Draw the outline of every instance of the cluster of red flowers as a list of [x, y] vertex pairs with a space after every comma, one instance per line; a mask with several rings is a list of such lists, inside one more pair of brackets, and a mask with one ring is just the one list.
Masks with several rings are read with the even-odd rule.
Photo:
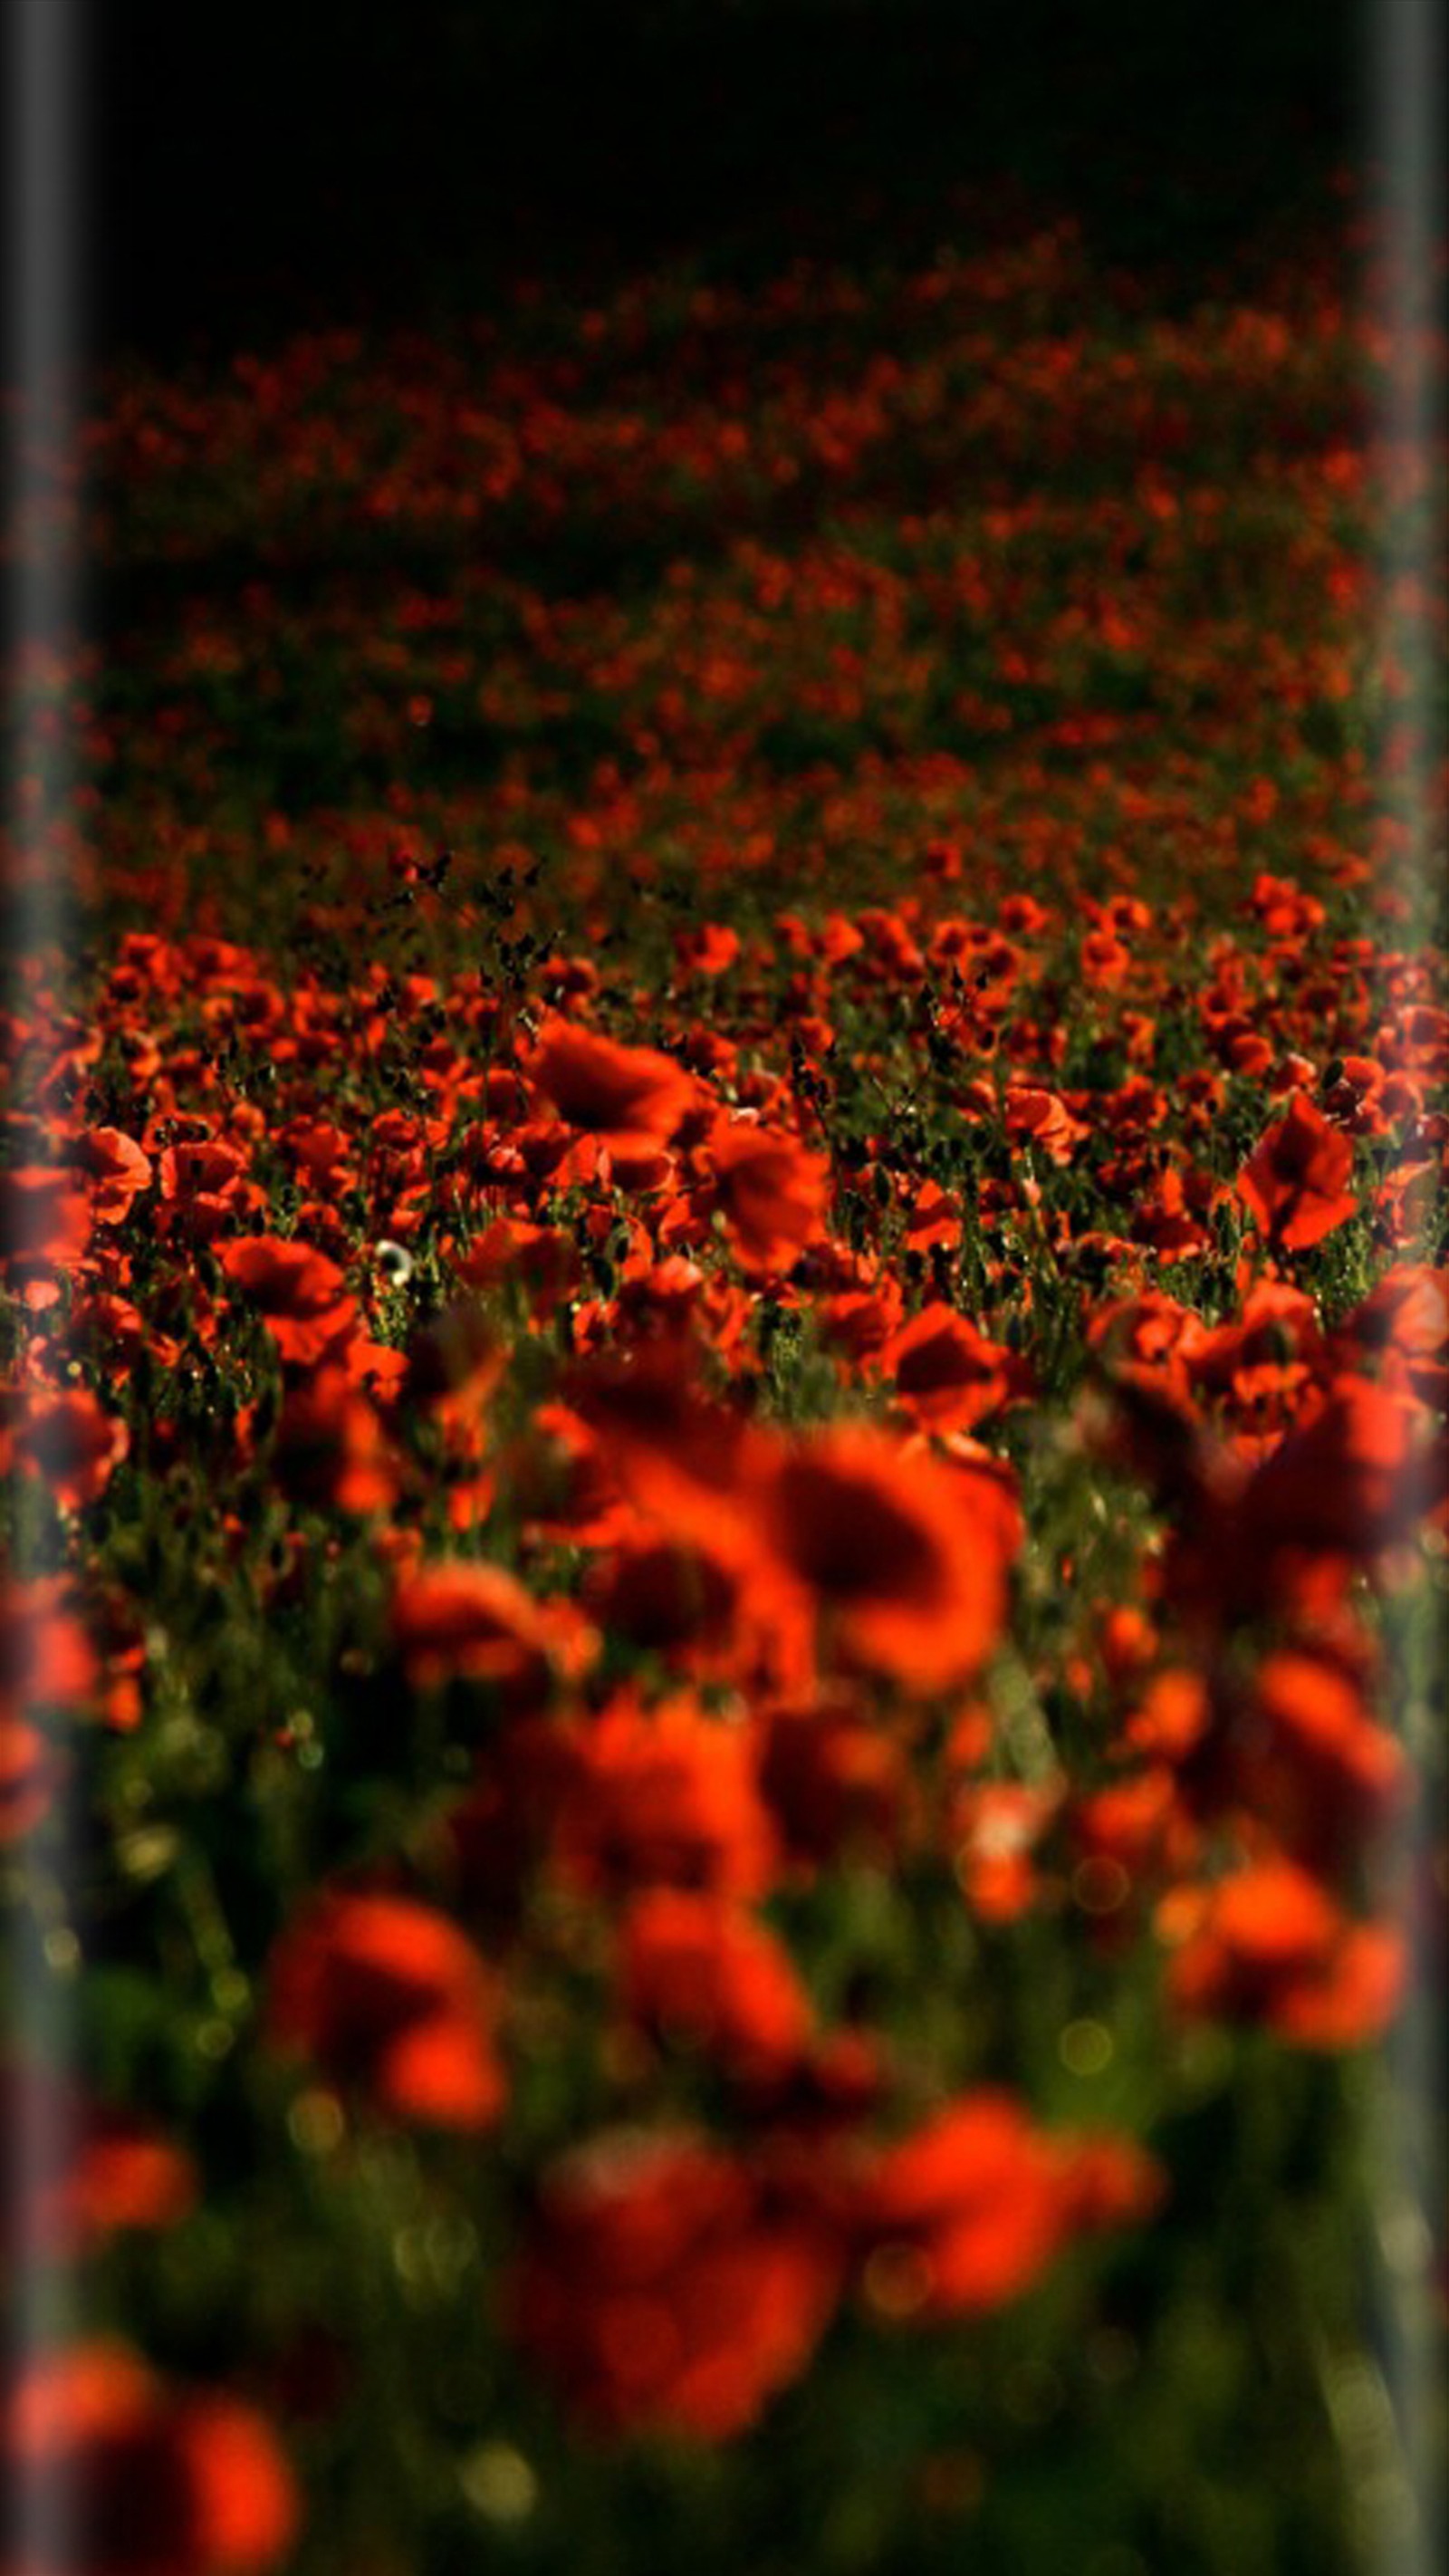
[[[158, 918], [106, 934], [82, 1003], [41, 963], [5, 1026], [1, 1454], [12, 1495], [0, 1701], [0, 1841], [44, 1967], [95, 1994], [88, 2033], [163, 1990], [168, 2030], [98, 2050], [83, 2099], [15, 2067], [16, 2114], [64, 2147], [28, 2213], [43, 2259], [93, 2270], [103, 2334], [41, 2357], [11, 2395], [4, 2440], [22, 2481], [63, 2492], [96, 2576], [221, 2576], [282, 2561], [302, 2510], [266, 2414], [330, 2318], [314, 2265], [283, 2315], [237, 2297], [249, 2393], [220, 2395], [123, 2347], [116, 2241], [143, 2227], [186, 2242], [219, 2191], [236, 2231], [297, 2228], [317, 2163], [425, 2304], [452, 2210], [489, 2265], [453, 2267], [502, 2351], [596, 2432], [736, 2438], [843, 2333], [946, 2332], [1033, 2295], [1173, 2204], [1173, 2156], [1136, 2094], [1096, 2111], [1119, 1977], [1163, 2061], [1204, 2020], [1325, 2053], [1378, 2039], [1405, 1991], [1414, 1767], [1393, 1723], [1396, 1601], [1449, 1538], [1449, 1275], [1437, 1237], [1449, 1056], [1436, 953], [1348, 923], [1367, 790], [1347, 755], [1278, 796], [1273, 740], [1241, 741], [1242, 603], [1190, 654], [1172, 646], [1172, 602], [1223, 502], [1174, 473], [1173, 404], [1273, 382], [1293, 419], [1319, 418], [1292, 582], [1356, 600], [1328, 504], [1355, 483], [1335, 411], [1336, 313], [1294, 342], [1265, 314], [1229, 313], [1214, 343], [1155, 326], [1129, 368], [1066, 329], [1003, 343], [993, 281], [962, 262], [901, 287], [920, 344], [823, 407], [782, 381], [775, 418], [679, 407], [665, 429], [578, 399], [577, 349], [520, 386], [500, 353], [473, 408], [419, 405], [399, 464], [358, 347], [339, 339], [242, 369], [222, 402], [121, 400], [98, 440], [135, 470], [131, 541], [188, 459], [224, 478], [263, 427], [288, 510], [444, 519], [555, 534], [581, 472], [625, 527], [658, 477], [690, 475], [733, 534], [716, 592], [685, 557], [637, 626], [620, 604], [506, 593], [517, 634], [479, 667], [410, 602], [407, 723], [426, 733], [458, 693], [525, 734], [617, 698], [617, 746], [573, 799], [519, 755], [465, 856], [426, 837], [415, 809], [263, 824], [287, 869], [338, 831], [358, 884], [299, 903], [290, 952], [176, 920], [187, 801], [117, 819], [114, 867]], [[1064, 544], [1058, 504], [997, 489], [1025, 407], [1072, 453], [1085, 421], [1150, 462], [1038, 627], [996, 614]], [[812, 457], [844, 509], [905, 420], [930, 466], [896, 567], [840, 536], [780, 558], [733, 520]], [[1249, 774], [1228, 805], [1145, 761], [1134, 676], [1157, 660]], [[992, 1981], [1035, 1938], [1085, 1980], [1091, 2012], [1013, 2030]], [[1348, 684], [1332, 618], [1257, 670], [1258, 712], [1338, 704]], [[809, 749], [772, 784], [765, 736], [787, 702], [818, 730], [876, 724], [850, 775]], [[349, 757], [393, 752], [378, 638], [349, 711]], [[1077, 251], [1048, 236], [1007, 285], [1039, 309], [1068, 298]], [[895, 900], [819, 892], [837, 854], [890, 848]], [[198, 694], [164, 732], [191, 790], [217, 783]], [[948, 746], [1000, 719], [1033, 735], [989, 783]], [[226, 678], [243, 644], [197, 618], [175, 676]], [[155, 2350], [212, 2355], [174, 2284], [156, 2290]], [[982, 523], [969, 548], [941, 496], [961, 452], [976, 460]], [[1197, 894], [1143, 854], [1167, 830], [1202, 871]], [[944, 749], [910, 730], [952, 667]], [[227, 2155], [231, 2128], [255, 2141], [257, 2219]], [[775, 633], [785, 614], [809, 666], [781, 681]], [[605, 325], [636, 358], [648, 332], [626, 303]], [[249, 651], [271, 616], [267, 580], [238, 624]], [[777, 901], [770, 867], [795, 849], [802, 891]]]

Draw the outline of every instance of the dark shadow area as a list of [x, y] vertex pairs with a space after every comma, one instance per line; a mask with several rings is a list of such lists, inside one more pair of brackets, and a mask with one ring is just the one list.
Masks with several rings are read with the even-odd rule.
[[500, 299], [521, 275], [591, 289], [641, 262], [679, 256], [736, 281], [777, 270], [794, 253], [851, 261], [907, 256], [949, 237], [959, 192], [1005, 234], [1030, 213], [1073, 212], [1097, 257], [1137, 269], [1171, 295], [1324, 204], [1335, 173], [1357, 161], [1362, 0], [1284, 0], [1223, 8], [1207, 0], [689, 0], [414, 1], [408, 8], [307, 0], [256, 0], [195, 11], [172, 0], [107, 0], [95, 27], [94, 338], [102, 354], [133, 346], [159, 357], [259, 340], [320, 321], [431, 321]]

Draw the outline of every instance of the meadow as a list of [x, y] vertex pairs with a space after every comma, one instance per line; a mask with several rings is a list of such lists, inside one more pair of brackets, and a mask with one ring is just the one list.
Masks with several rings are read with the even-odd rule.
[[[1165, 297], [1053, 220], [909, 259], [800, 257], [746, 282], [667, 262], [594, 295], [529, 292], [452, 331], [334, 327], [206, 361], [112, 369], [74, 466], [99, 623], [76, 668], [30, 672], [26, 740], [74, 747], [68, 946], [27, 959], [3, 1027], [5, 1623], [0, 1839], [10, 1934], [9, 2124], [59, 2143], [20, 2214], [49, 2321], [7, 2394], [4, 2441], [20, 2491], [68, 2498], [86, 2576], [555, 2576], [934, 2576], [1349, 2576], [1410, 2549], [1443, 2317], [1442, 2147], [1418, 2069], [1449, 1895], [1437, 1678], [1448, 1514], [1443, 927], [1412, 871], [1404, 685], [1376, 623], [1375, 342], [1340, 238]], [[69, 2570], [16, 2543], [5, 2576]]]

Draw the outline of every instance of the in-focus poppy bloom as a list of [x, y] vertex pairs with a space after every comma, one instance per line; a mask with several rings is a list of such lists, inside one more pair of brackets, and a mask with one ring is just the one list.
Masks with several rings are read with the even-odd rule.
[[648, 1139], [666, 1144], [694, 1102], [695, 1078], [668, 1056], [655, 1049], [628, 1047], [559, 1018], [544, 1023], [538, 1046], [524, 1068], [567, 1125], [605, 1141]]
[[268, 1236], [240, 1238], [223, 1246], [217, 1257], [225, 1273], [259, 1308], [283, 1359], [305, 1366], [315, 1364], [353, 1329], [357, 1314], [356, 1302], [345, 1292], [341, 1268], [326, 1255], [301, 1241]]
[[939, 1690], [969, 1677], [996, 1641], [1006, 1602], [1001, 1513], [975, 1506], [972, 1478], [958, 1476], [922, 1449], [905, 1454], [889, 1439], [863, 1426], [826, 1430], [788, 1455], [760, 1487], [760, 1525], [770, 1545], [816, 1599], [830, 1643], [861, 1665], [921, 1691]]
[[1288, 1251], [1308, 1249], [1356, 1213], [1357, 1199], [1348, 1184], [1354, 1162], [1352, 1140], [1328, 1122], [1305, 1093], [1294, 1092], [1284, 1118], [1266, 1133], [1238, 1180], [1238, 1193], [1276, 1247]]
[[727, 2441], [753, 2424], [773, 2396], [804, 2372], [838, 2302], [845, 2270], [842, 2247], [816, 2211], [777, 2198], [746, 2162], [689, 2135], [603, 2138], [546, 2173], [529, 2242], [509, 2288], [514, 2336], [573, 2412], [603, 2433], [665, 2432], [706, 2441]]
[[150, 1186], [153, 1175], [151, 1159], [136, 1141], [114, 1126], [89, 1128], [75, 1141], [75, 1162], [88, 1181], [93, 1222], [109, 1226], [123, 1224], [136, 1198]]
[[269, 1971], [268, 2038], [279, 2051], [309, 2057], [326, 2079], [387, 2117], [470, 2131], [490, 2128], [503, 2109], [507, 2086], [493, 2040], [498, 2007], [494, 1978], [456, 1926], [435, 1909], [403, 1896], [327, 1889], [286, 1927], [273, 1952]]
[[0, 2558], [0, 2576], [179, 2576], [260, 2576], [279, 2565], [294, 2544], [301, 2513], [294, 2480], [268, 2423], [254, 2410], [222, 2395], [170, 2389], [132, 2351], [118, 2344], [90, 2342], [41, 2357], [21, 2378], [6, 2407], [4, 2443], [13, 2521]]
[[161, 1205], [161, 1224], [167, 1233], [195, 1243], [215, 1240], [231, 1223], [260, 1215], [265, 1202], [261, 1186], [247, 1180], [247, 1158], [242, 1149], [219, 1138], [177, 1144], [162, 1151], [157, 1168]]
[[790, 1270], [802, 1252], [822, 1235], [829, 1190], [829, 1168], [825, 1158], [807, 1149], [794, 1136], [744, 1121], [722, 1121], [711, 1131], [708, 1146], [714, 1204], [722, 1211], [738, 1259], [747, 1273], [762, 1274]]
[[1353, 1921], [1315, 1877], [1294, 1861], [1273, 1858], [1243, 1868], [1207, 1891], [1183, 1890], [1164, 1901], [1159, 1920], [1168, 1937], [1181, 1940], [1170, 1962], [1167, 1985], [1170, 2001], [1185, 2015], [1260, 2022], [1301, 2045], [1330, 2048], [1358, 2046], [1381, 2036], [1398, 2009], [1405, 1975], [1404, 1943], [1396, 1927], [1379, 1921]]

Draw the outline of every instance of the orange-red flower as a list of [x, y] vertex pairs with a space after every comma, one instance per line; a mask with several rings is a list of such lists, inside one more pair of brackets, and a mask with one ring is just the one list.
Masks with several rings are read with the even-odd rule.
[[1294, 1092], [1283, 1120], [1267, 1131], [1238, 1180], [1239, 1195], [1272, 1241], [1283, 1250], [1301, 1250], [1312, 1246], [1356, 1213], [1357, 1200], [1347, 1184], [1353, 1168], [1353, 1141], [1327, 1121], [1305, 1093]]
[[1186, 1774], [1189, 1793], [1205, 1794], [1210, 1804], [1230, 1803], [1267, 1825], [1286, 1850], [1317, 1872], [1339, 1869], [1371, 1843], [1400, 1802], [1408, 1786], [1407, 1759], [1395, 1738], [1372, 1721], [1358, 1683], [1327, 1655], [1287, 1647], [1264, 1658], [1249, 1686], [1231, 1695], [1218, 1723], [1195, 1750]]
[[189, 2156], [151, 2126], [128, 2112], [92, 2100], [36, 2064], [0, 2067], [0, 2118], [7, 2138], [43, 2141], [44, 2155], [21, 2152], [16, 2158], [16, 2219], [21, 2243], [39, 2252], [62, 2251], [67, 2257], [88, 2249], [118, 2229], [171, 2226], [194, 2206], [197, 2179]]
[[0, 1714], [0, 1847], [22, 1838], [50, 1812], [62, 1774], [55, 1748], [39, 1729], [19, 1717]]
[[278, 1419], [272, 1464], [282, 1490], [298, 1501], [360, 1514], [387, 1509], [399, 1491], [398, 1469], [384, 1438], [376, 1411], [341, 1369], [323, 1367], [307, 1384], [289, 1391]]
[[91, 1207], [69, 1171], [24, 1163], [0, 1174], [0, 1255], [9, 1269], [36, 1264], [67, 1269], [83, 1256], [91, 1232]]
[[917, 1805], [905, 1744], [847, 1697], [837, 1696], [771, 1707], [763, 1718], [760, 1781], [792, 1860], [824, 1867], [853, 1852], [878, 1858], [897, 1856]]
[[894, 1381], [898, 1397], [921, 1427], [939, 1432], [967, 1431], [1024, 1390], [1027, 1376], [1015, 1354], [983, 1336], [967, 1318], [940, 1301], [929, 1304], [895, 1335], [882, 1353], [882, 1368]]
[[516, 2338], [575, 2412], [604, 2432], [658, 2431], [721, 2442], [745, 2431], [775, 2394], [804, 2371], [840, 2297], [844, 2266], [841, 2248], [816, 2215], [772, 2196], [764, 2179], [744, 2161], [689, 2135], [603, 2138], [545, 2175], [530, 2241], [511, 2285], [510, 2304]]
[[267, 2029], [274, 2047], [309, 2058], [329, 2081], [387, 2116], [473, 2132], [491, 2127], [503, 2108], [507, 2086], [495, 2047], [497, 2000], [494, 1977], [449, 1919], [427, 1905], [392, 1894], [327, 1889], [286, 1928], [271, 1957]]
[[602, 1460], [639, 1507], [681, 1537], [698, 1539], [707, 1547], [755, 1553], [758, 1545], [752, 1510], [753, 1477], [774, 1453], [774, 1443], [745, 1417], [701, 1392], [694, 1381], [698, 1355], [692, 1344], [675, 1339], [617, 1356], [607, 1354], [578, 1365], [565, 1387], [570, 1403], [598, 1437]]
[[0, 1707], [17, 1714], [37, 1707], [83, 1708], [93, 1698], [100, 1682], [100, 1665], [90, 1634], [72, 1604], [64, 1577], [42, 1576], [23, 1584], [12, 1583], [0, 1590]]
[[149, 1187], [153, 1176], [151, 1159], [136, 1141], [113, 1126], [89, 1128], [76, 1140], [75, 1159], [89, 1180], [92, 1219], [98, 1224], [117, 1225], [125, 1221], [135, 1199]]
[[589, 1660], [597, 1640], [567, 1603], [541, 1603], [507, 1570], [488, 1563], [461, 1560], [424, 1565], [398, 1582], [392, 1609], [393, 1637], [410, 1683], [426, 1687], [452, 1676], [491, 1684], [512, 1712], [542, 1704], [551, 1691], [555, 1668], [577, 1671]]
[[1155, 2168], [1133, 2148], [1109, 2168], [1101, 2152], [1126, 2142], [1058, 2139], [1036, 2129], [1018, 2100], [990, 2088], [959, 2097], [881, 2156], [864, 2196], [864, 2235], [874, 2250], [865, 2269], [866, 2294], [886, 2315], [923, 2323], [991, 2311], [1023, 2295], [1041, 2279], [1063, 2246], [1083, 2226], [1143, 2215], [1158, 2190]]
[[135, 2353], [118, 2344], [91, 2342], [43, 2356], [21, 2377], [5, 2412], [5, 2447], [13, 2520], [0, 2562], [3, 2576], [256, 2576], [279, 2565], [293, 2545], [301, 2514], [294, 2480], [270, 2427], [257, 2412], [221, 2394], [168, 2388]]
[[576, 1771], [559, 1826], [559, 1863], [579, 1884], [618, 1891], [654, 1884], [706, 1889], [745, 1898], [762, 1893], [771, 1881], [776, 1854], [774, 1832], [757, 1784], [754, 1740], [743, 1726], [707, 1716], [687, 1694], [647, 1711], [632, 1695], [621, 1695], [576, 1735]]
[[1005, 1566], [1000, 1515], [978, 1507], [973, 1478], [959, 1477], [920, 1448], [906, 1455], [889, 1439], [862, 1426], [824, 1431], [788, 1454], [760, 1487], [761, 1529], [784, 1563], [810, 1589], [822, 1615], [828, 1640], [851, 1660], [921, 1691], [936, 1691], [970, 1676], [995, 1642], [1005, 1609]]
[[56, 1393], [36, 1391], [26, 1399], [11, 1432], [13, 1462], [42, 1479], [61, 1506], [78, 1512], [98, 1499], [110, 1481], [114, 1468], [129, 1454], [130, 1431], [123, 1417], [107, 1413], [91, 1390], [78, 1388]]
[[778, 2081], [802, 2060], [812, 2031], [810, 2003], [787, 1950], [767, 1927], [733, 1901], [711, 1893], [660, 1887], [640, 1895], [629, 1907], [623, 1923], [620, 1986], [624, 2009], [632, 2020], [668, 2041], [687, 2040], [744, 2083]]
[[766, 1274], [790, 1269], [804, 1250], [822, 1235], [829, 1188], [829, 1164], [790, 1135], [742, 1120], [718, 1122], [709, 1138], [713, 1201], [724, 1216], [738, 1259], [749, 1273]]
[[972, 1912], [985, 1921], [1013, 1920], [1035, 1902], [1042, 1888], [1035, 1850], [1061, 1803], [1061, 1784], [1002, 1781], [973, 1782], [957, 1791], [950, 1806], [949, 1830], [955, 1849], [955, 1871]]
[[533, 1082], [553, 1102], [565, 1124], [607, 1142], [645, 1139], [667, 1144], [695, 1098], [695, 1079], [671, 1058], [654, 1049], [625, 1046], [559, 1017], [546, 1022], [526, 1069]]
[[356, 1320], [356, 1302], [344, 1291], [342, 1271], [329, 1257], [304, 1242], [269, 1236], [241, 1238], [224, 1246], [218, 1256], [227, 1277], [253, 1300], [264, 1318], [283, 1359], [305, 1366], [314, 1364], [349, 1335]]
[[1167, 1975], [1169, 1996], [1180, 2011], [1192, 2015], [1261, 2022], [1302, 2045], [1332, 2048], [1360, 2045], [1381, 2035], [1397, 2009], [1405, 1978], [1404, 1944], [1395, 1926], [1348, 1918], [1315, 1876], [1294, 1861], [1273, 1858], [1245, 1867], [1206, 1891], [1186, 1890], [1166, 1902], [1160, 1919], [1168, 1937], [1180, 1940]]
[[1334, 1379], [1320, 1408], [1302, 1429], [1292, 1432], [1257, 1471], [1247, 1489], [1238, 1518], [1237, 1537], [1246, 1556], [1268, 1562], [1274, 1549], [1294, 1546], [1338, 1552], [1356, 1563], [1367, 1563], [1442, 1502], [1449, 1476], [1443, 1434], [1414, 1398], [1361, 1376]]

